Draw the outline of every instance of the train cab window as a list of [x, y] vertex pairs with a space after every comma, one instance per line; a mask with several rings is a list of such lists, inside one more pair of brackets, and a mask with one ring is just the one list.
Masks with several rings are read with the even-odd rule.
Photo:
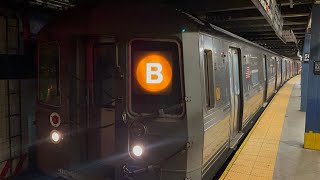
[[177, 116], [182, 115], [183, 111], [182, 75], [182, 65], [180, 55], [180, 46], [176, 41], [168, 40], [136, 39], [138, 40], [132, 40], [129, 46], [130, 54], [130, 83], [129, 106], [129, 110], [134, 114], [138, 115], [159, 113], [167, 115]]
[[40, 103], [46, 104], [54, 106], [59, 106], [61, 102], [60, 93], [59, 67], [60, 60], [59, 57], [59, 48], [57, 44], [55, 43], [49, 43], [51, 44], [40, 45], [39, 50], [39, 75], [38, 79], [39, 85], [39, 95], [38, 93]]
[[115, 68], [117, 63], [116, 54], [117, 49], [115, 44], [99, 44], [94, 47], [94, 96], [95, 104], [99, 106], [107, 107], [111, 108], [115, 106], [115, 86], [114, 88], [115, 82]]
[[204, 50], [204, 65], [205, 79], [206, 97], [206, 104], [208, 108], [213, 108], [215, 105], [215, 99], [214, 76], [213, 59], [213, 55], [211, 50], [206, 50], [208, 49]]

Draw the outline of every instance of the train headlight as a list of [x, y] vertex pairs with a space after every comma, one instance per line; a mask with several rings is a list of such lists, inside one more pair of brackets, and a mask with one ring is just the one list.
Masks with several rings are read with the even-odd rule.
[[62, 135], [59, 131], [55, 130], [53, 130], [52, 132], [51, 130], [50, 137], [50, 138], [53, 143], [58, 144], [62, 139]]
[[133, 154], [137, 157], [139, 157], [143, 154], [143, 150], [144, 151], [142, 146], [140, 145], [135, 145], [132, 149]]

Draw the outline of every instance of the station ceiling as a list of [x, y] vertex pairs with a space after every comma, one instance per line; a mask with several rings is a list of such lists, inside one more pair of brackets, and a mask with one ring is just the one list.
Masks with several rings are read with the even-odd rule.
[[[303, 53], [302, 52], [304, 42], [305, 32], [307, 31], [312, 5], [315, 0], [274, 0], [281, 14], [283, 21], [283, 30], [292, 30], [296, 40], [295, 42], [285, 42], [276, 33], [261, 11], [253, 2], [258, 0], [152, 0], [167, 4], [174, 7], [182, 10], [203, 20], [208, 21], [213, 24], [236, 34], [242, 37], [261, 45], [278, 53], [293, 58], [297, 58], [297, 52]], [[81, 3], [94, 3], [97, 1], [104, 1], [102, 0], [8, 0], [11, 4], [28, 6], [51, 10], [55, 10], [59, 12], [76, 6]], [[271, 0], [259, 0], [270, 3]], [[134, 0], [138, 2], [142, 2], [145, 0]]]
[[261, 45], [278, 53], [290, 57], [297, 58], [297, 51], [299, 50], [302, 55], [305, 33], [307, 29], [310, 17], [312, 6], [314, 2], [313, 0], [276, 0], [283, 20], [283, 30], [292, 30], [297, 41], [284, 43], [276, 34], [275, 31], [267, 21], [266, 19], [253, 3], [254, 0], [196, 0], [189, 0], [185, 1], [181, 0], [181, 3], [177, 3], [176, 6], [196, 16], [201, 19], [206, 20], [213, 24], [225, 29], [249, 40]]

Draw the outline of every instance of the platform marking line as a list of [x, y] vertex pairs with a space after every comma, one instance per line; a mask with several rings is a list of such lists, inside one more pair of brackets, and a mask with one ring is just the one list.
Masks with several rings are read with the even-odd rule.
[[275, 164], [280, 140], [288, 104], [290, 99], [292, 90], [294, 85], [300, 78], [300, 76], [296, 76], [290, 80], [282, 87], [271, 101], [248, 134], [223, 173], [220, 178], [220, 180], [245, 179], [258, 179], [265, 180], [272, 179]]

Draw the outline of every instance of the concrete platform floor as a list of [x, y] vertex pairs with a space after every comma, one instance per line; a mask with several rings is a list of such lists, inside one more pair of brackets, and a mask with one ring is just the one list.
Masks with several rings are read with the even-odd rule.
[[305, 121], [306, 113], [300, 111], [301, 92], [300, 81], [298, 81], [294, 86], [289, 102], [283, 127], [275, 167], [273, 177], [274, 180], [313, 180], [320, 179], [320, 151], [311, 150], [303, 148], [304, 138], [305, 125]]

